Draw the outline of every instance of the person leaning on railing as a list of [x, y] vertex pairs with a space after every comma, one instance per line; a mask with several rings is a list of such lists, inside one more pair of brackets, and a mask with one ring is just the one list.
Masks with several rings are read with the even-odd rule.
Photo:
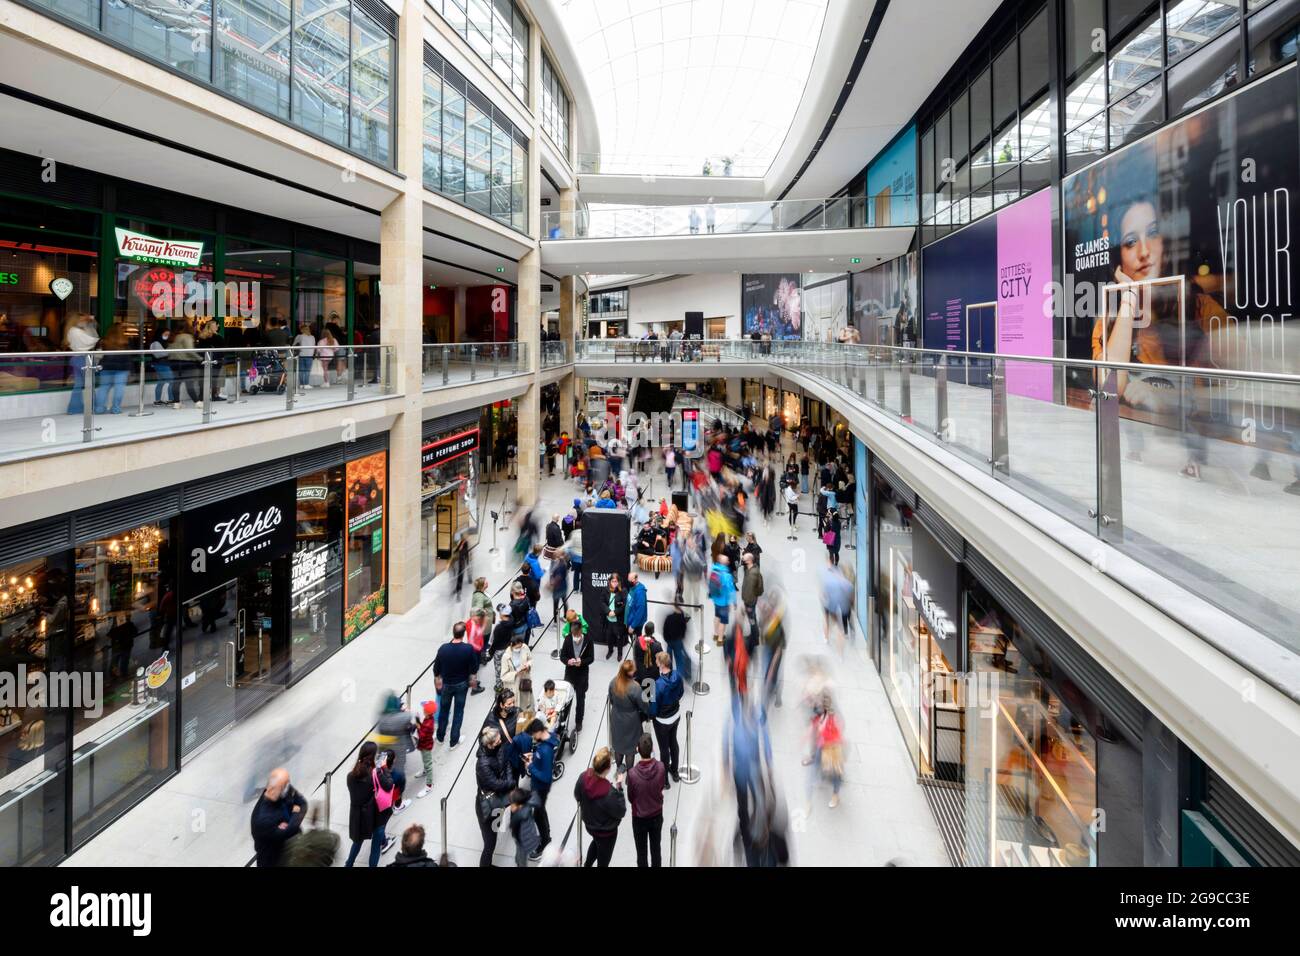
[[69, 351], [76, 353], [68, 360], [72, 389], [67, 410], [69, 415], [81, 415], [84, 410], [83, 399], [84, 369], [87, 363], [86, 353], [94, 349], [99, 340], [95, 318], [89, 314], [81, 314], [68, 329], [65, 338], [65, 344]]

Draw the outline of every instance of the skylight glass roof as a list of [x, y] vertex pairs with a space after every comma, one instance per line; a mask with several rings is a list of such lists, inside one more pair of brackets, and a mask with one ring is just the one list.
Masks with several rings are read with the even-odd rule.
[[827, 0], [561, 0], [564, 20], [592, 92], [602, 146], [601, 171], [699, 175], [707, 159], [713, 175], [726, 175], [723, 158], [733, 159], [732, 175], [762, 175], [775, 157], [790, 126], [807, 80], [826, 12]]

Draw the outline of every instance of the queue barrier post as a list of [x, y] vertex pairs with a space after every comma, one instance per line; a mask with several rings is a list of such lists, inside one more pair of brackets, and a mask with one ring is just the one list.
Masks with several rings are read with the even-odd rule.
[[679, 775], [683, 784], [692, 785], [698, 783], [701, 778], [701, 769], [691, 764], [692, 752], [693, 726], [693, 710], [687, 712], [686, 717], [687, 726], [685, 756], [685, 765], [679, 767]]

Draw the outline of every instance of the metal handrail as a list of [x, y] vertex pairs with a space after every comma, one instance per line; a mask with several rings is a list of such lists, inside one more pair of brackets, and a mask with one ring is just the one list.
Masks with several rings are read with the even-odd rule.
[[[1300, 385], [1300, 374], [1265, 372], [1192, 366], [1179, 366], [1098, 360], [919, 348], [896, 346], [835, 343], [814, 343], [776, 340], [760, 342], [728, 339], [681, 340], [696, 346], [727, 346], [722, 355], [723, 362], [727, 359], [726, 350], [752, 352], [752, 359], [772, 361], [778, 356], [820, 355], [853, 356], [882, 351], [909, 356], [929, 356], [1023, 363], [1034, 363], [1065, 368], [1092, 368], [1128, 372], [1147, 373], [1158, 372], [1208, 378], [1226, 378]], [[636, 344], [639, 339], [584, 339], [577, 342], [574, 361], [581, 362], [588, 351], [610, 351], [614, 344]], [[894, 361], [890, 366], [908, 363]], [[684, 364], [710, 364], [692, 362]]]

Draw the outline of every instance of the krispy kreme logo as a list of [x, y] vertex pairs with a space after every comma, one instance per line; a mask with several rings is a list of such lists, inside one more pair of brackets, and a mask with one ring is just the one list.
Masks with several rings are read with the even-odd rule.
[[162, 239], [120, 228], [115, 229], [119, 253], [124, 256], [138, 261], [196, 267], [201, 264], [204, 243], [200, 242], [188, 242]]

